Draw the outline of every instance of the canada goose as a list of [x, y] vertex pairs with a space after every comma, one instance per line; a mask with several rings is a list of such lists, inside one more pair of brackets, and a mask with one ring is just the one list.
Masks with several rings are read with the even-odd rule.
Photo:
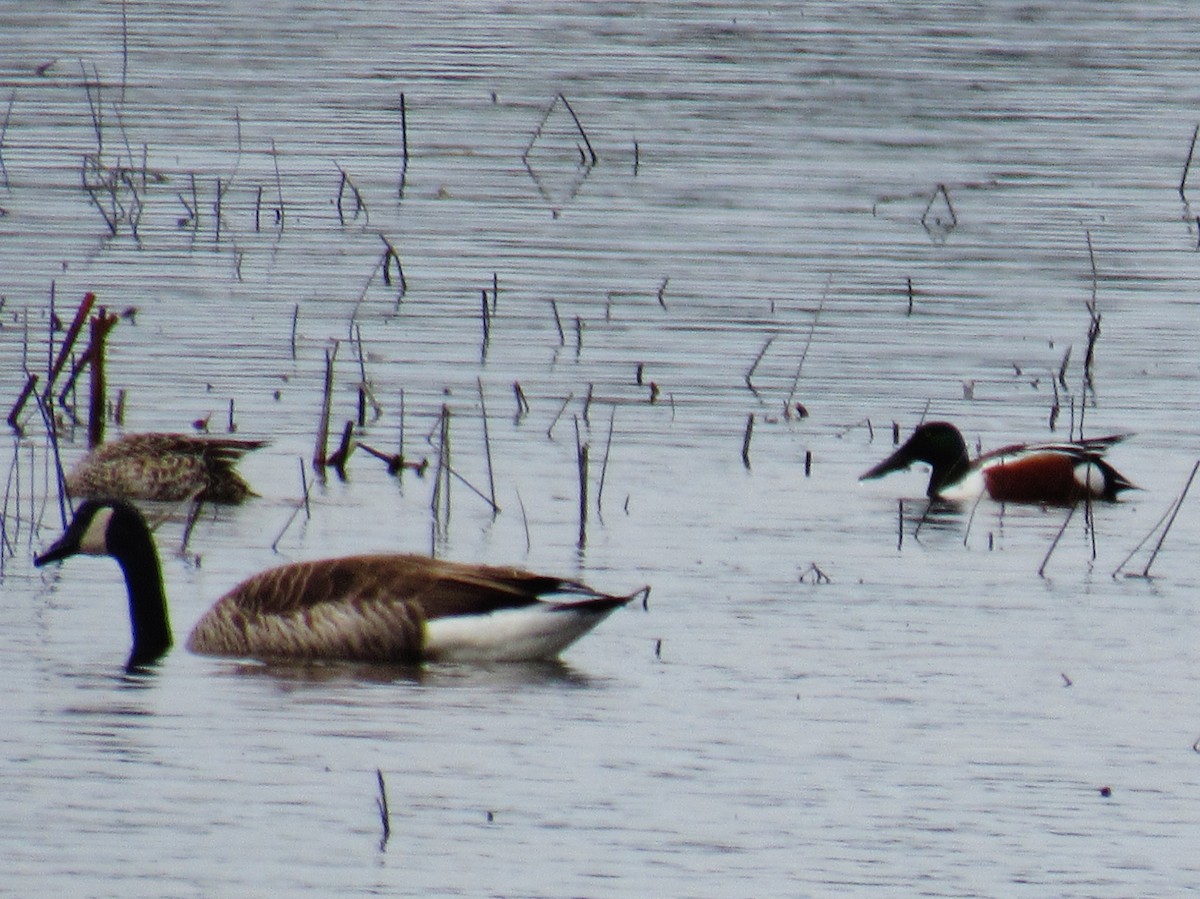
[[[332, 659], [407, 664], [429, 661], [527, 661], [553, 658], [617, 608], [648, 592], [648, 586], [625, 596], [606, 595], [578, 582], [509, 568], [451, 562], [415, 555], [377, 554], [287, 564], [252, 576], [217, 601], [198, 621], [186, 645], [194, 653], [223, 656], [305, 660]], [[61, 538], [35, 559], [36, 567], [77, 554], [110, 555], [121, 565], [128, 589], [133, 645], [126, 669], [135, 670], [156, 662], [173, 644], [157, 550], [144, 517], [131, 505], [121, 500], [90, 500], [82, 503]], [[542, 600], [555, 594], [571, 598], [558, 601]]]
[[67, 490], [74, 496], [82, 498], [118, 497], [128, 499], [175, 501], [197, 498], [212, 502], [238, 504], [254, 493], [233, 468], [245, 453], [264, 446], [267, 441], [168, 433], [143, 433], [125, 436], [94, 448], [66, 476]]

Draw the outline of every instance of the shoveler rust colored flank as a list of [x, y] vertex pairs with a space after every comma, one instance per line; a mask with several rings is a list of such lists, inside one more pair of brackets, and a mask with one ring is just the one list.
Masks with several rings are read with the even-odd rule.
[[961, 432], [948, 422], [930, 422], [919, 426], [908, 440], [890, 456], [863, 474], [859, 480], [873, 479], [922, 461], [932, 467], [927, 496], [954, 502], [988, 496], [995, 501], [1069, 505], [1084, 499], [1115, 501], [1120, 492], [1137, 488], [1103, 458], [1106, 451], [1128, 435], [1116, 435], [1056, 443], [1009, 445], [971, 460]]
[[[223, 596], [198, 621], [187, 642], [188, 650], [205, 655], [307, 662], [329, 660], [400, 664], [430, 661], [484, 662], [550, 660], [617, 609], [648, 593], [648, 586], [627, 595], [607, 595], [576, 581], [505, 567], [459, 563], [417, 555], [373, 554], [288, 564], [255, 574]], [[38, 567], [76, 554], [109, 555], [117, 560], [126, 579], [133, 645], [126, 667], [132, 671], [154, 664], [169, 650], [172, 640], [159, 557], [146, 521], [136, 508], [121, 500], [90, 500], [82, 503], [62, 537], [34, 561]]]
[[67, 489], [72, 496], [80, 498], [116, 498], [175, 502], [195, 498], [218, 503], [238, 504], [255, 493], [233, 468], [243, 455], [264, 445], [267, 441], [235, 438], [166, 433], [131, 434], [100, 445], [87, 454], [66, 476]]

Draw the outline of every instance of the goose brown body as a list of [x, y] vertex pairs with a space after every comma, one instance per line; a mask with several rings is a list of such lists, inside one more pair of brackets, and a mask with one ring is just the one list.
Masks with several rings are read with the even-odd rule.
[[264, 445], [266, 441], [236, 438], [164, 433], [143, 433], [127, 435], [94, 448], [66, 475], [66, 485], [71, 495], [82, 498], [118, 497], [128, 499], [176, 501], [198, 498], [212, 502], [236, 504], [255, 494], [234, 467], [243, 455]]
[[[553, 658], [615, 610], [649, 589], [644, 588], [628, 595], [607, 595], [576, 581], [511, 568], [446, 561], [418, 555], [375, 554], [287, 564], [252, 576], [221, 597], [199, 620], [186, 643], [193, 652], [211, 655], [309, 661], [327, 659], [408, 664], [439, 660], [476, 661], [520, 661]], [[119, 500], [90, 500], [82, 504], [64, 534], [34, 562], [39, 566], [80, 553], [113, 556], [121, 566], [128, 589], [133, 646], [127, 667], [133, 670], [151, 664], [168, 651], [172, 641], [158, 556], [144, 518], [134, 506]]]
[[491, 614], [504, 609], [542, 603], [540, 597], [553, 593], [571, 593], [595, 601], [613, 600], [613, 608], [628, 598], [606, 597], [581, 584], [510, 568], [464, 564], [420, 556], [378, 554], [288, 564], [254, 575], [218, 600], [196, 624], [186, 646], [195, 653], [233, 656], [348, 659], [357, 661], [408, 662], [437, 658], [426, 642], [426, 624], [433, 619]]

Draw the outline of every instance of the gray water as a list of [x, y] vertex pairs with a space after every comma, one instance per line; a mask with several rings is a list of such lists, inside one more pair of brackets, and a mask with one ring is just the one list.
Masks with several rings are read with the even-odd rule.
[[[966, 896], [1170, 896], [1198, 888], [1197, 500], [1186, 501], [1144, 579], [1151, 548], [1198, 455], [1197, 221], [1178, 190], [1199, 110], [1197, 15], [1190, 4], [550, 3], [7, 3], [0, 9], [0, 399], [7, 414], [29, 370], [45, 373], [50, 305], [67, 321], [86, 290], [112, 310], [137, 309], [109, 338], [109, 390], [126, 390], [125, 430], [227, 429], [273, 441], [242, 464], [260, 499], [204, 514], [183, 551], [181, 509], [158, 532], [177, 637], [238, 579], [279, 562], [381, 548], [569, 573], [616, 592], [651, 583], [650, 607], [622, 610], [551, 666], [270, 668], [173, 652], [153, 674], [122, 675], [128, 632], [119, 573], [108, 559], [34, 570], [30, 558], [61, 529], [44, 426], [27, 411], [6, 474], [0, 644], [0, 891], [10, 895]], [[1110, 458], [1141, 490], [1066, 523], [1064, 510], [994, 506], [923, 516], [923, 473], [857, 482], [921, 417], [957, 421], [972, 446], [1132, 431]], [[450, 511], [432, 512], [433, 475], [395, 477], [359, 450], [344, 482], [330, 474], [293, 520], [316, 430], [326, 353], [335, 350], [334, 428], [354, 416], [364, 374], [376, 402], [361, 441], [433, 461], [442, 406], [452, 415]], [[81, 187], [82, 158], [98, 152], [103, 171], [130, 170], [140, 208], [110, 227]], [[576, 430], [590, 452], [587, 540], [580, 549]], [[1092, 299], [1102, 323], [1086, 391], [1084, 363]], [[386, 779], [392, 836], [383, 844], [376, 771]], [[380, 264], [386, 241], [398, 251], [406, 285]], [[82, 430], [61, 447], [67, 464], [84, 452]], [[489, 454], [499, 514], [463, 482], [489, 494]], [[494, 308], [484, 346], [482, 293]]]

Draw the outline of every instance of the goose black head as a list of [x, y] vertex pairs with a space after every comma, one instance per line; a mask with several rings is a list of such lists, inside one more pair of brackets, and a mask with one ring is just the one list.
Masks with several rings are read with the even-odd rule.
[[38, 567], [79, 554], [94, 555], [116, 555], [122, 536], [128, 533], [132, 523], [140, 520], [140, 515], [130, 504], [117, 500], [87, 500], [79, 506], [64, 533], [46, 551], [35, 557], [34, 564]]

